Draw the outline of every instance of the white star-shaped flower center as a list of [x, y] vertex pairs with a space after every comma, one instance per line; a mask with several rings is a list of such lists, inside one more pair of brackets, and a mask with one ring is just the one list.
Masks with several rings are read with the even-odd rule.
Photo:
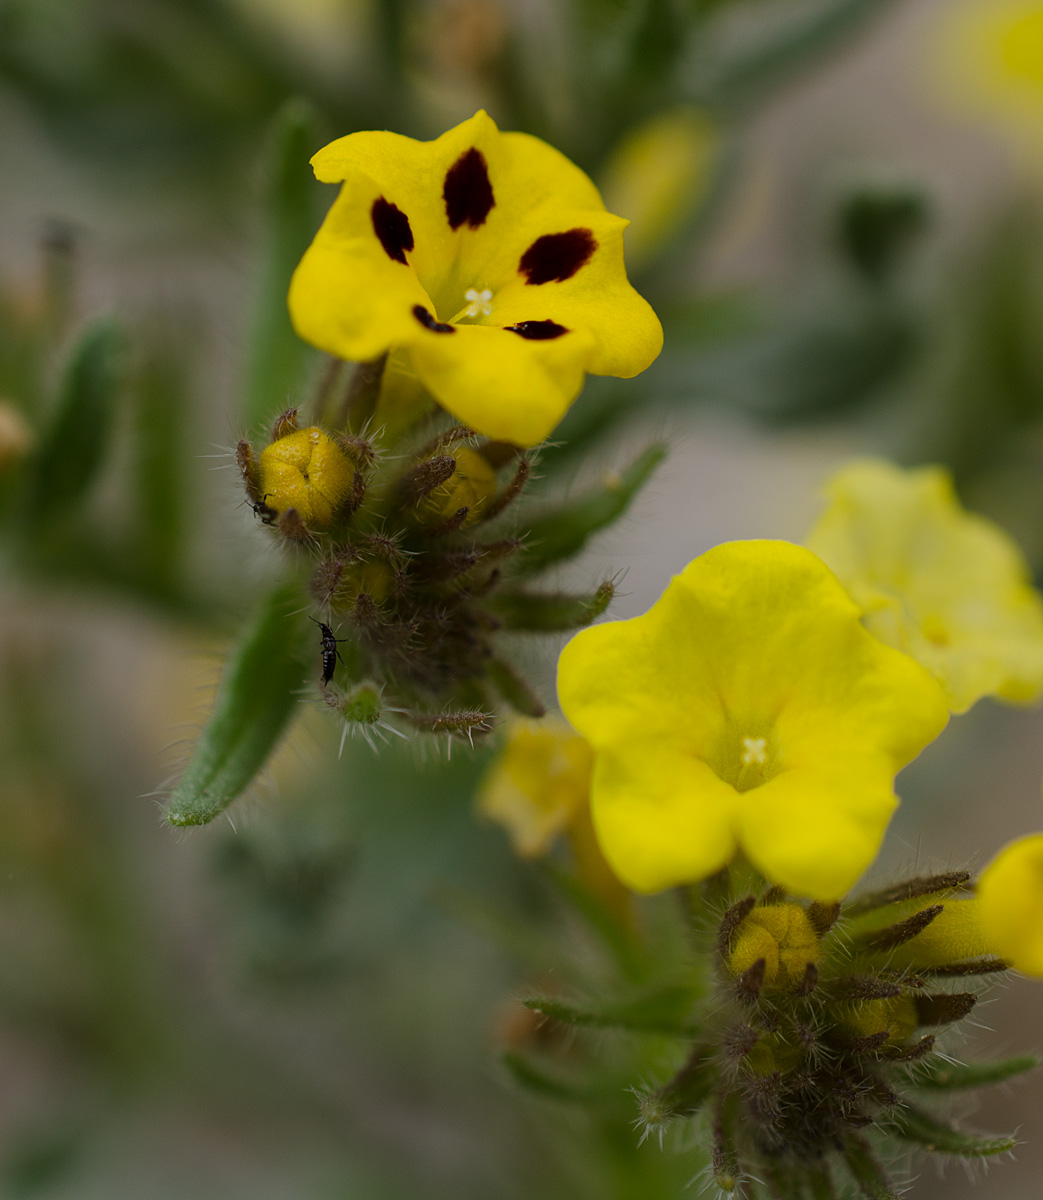
[[743, 765], [765, 764], [767, 760], [766, 745], [766, 738], [762, 737], [758, 738], [744, 737], [742, 761]]
[[465, 293], [465, 299], [470, 302], [464, 313], [467, 317], [472, 318], [482, 315], [487, 316], [492, 313], [492, 293], [490, 289], [484, 289], [480, 291], [474, 288], [468, 288]]

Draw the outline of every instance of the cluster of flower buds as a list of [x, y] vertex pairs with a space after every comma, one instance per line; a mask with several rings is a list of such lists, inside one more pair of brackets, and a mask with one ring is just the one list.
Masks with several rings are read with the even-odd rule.
[[269, 444], [258, 452], [245, 440], [238, 443], [237, 458], [251, 507], [276, 538], [312, 559], [310, 598], [319, 625], [324, 702], [360, 733], [385, 724], [389, 713], [420, 731], [472, 737], [489, 729], [499, 701], [528, 716], [542, 716], [545, 706], [498, 644], [499, 631], [544, 632], [577, 628], [601, 614], [613, 596], [613, 585], [606, 581], [589, 596], [534, 594], [524, 588], [524, 578], [543, 564], [539, 555], [527, 555], [524, 536], [507, 511], [522, 493], [532, 473], [532, 456], [507, 443], [489, 440], [460, 425], [390, 436], [364, 420], [358, 433], [301, 425], [296, 408], [276, 419]]
[[996, 1082], [1036, 1065], [1026, 1058], [975, 1066], [957, 1065], [935, 1046], [940, 1032], [965, 1018], [976, 1004], [980, 986], [1009, 965], [991, 954], [978, 928], [970, 873], [953, 872], [911, 879], [879, 893], [841, 903], [799, 903], [778, 888], [728, 904], [721, 919], [701, 930], [704, 940], [714, 940], [715, 982], [688, 1059], [673, 1080], [640, 1096], [641, 1122], [647, 1132], [659, 1131], [673, 1119], [707, 1109], [711, 1113], [713, 1181], [725, 1195], [833, 1198], [853, 1183], [863, 1196], [881, 1200], [896, 1194], [880, 1162], [892, 1160], [901, 1143], [917, 1143], [932, 1152], [983, 1158], [1011, 1150], [1013, 1137], [984, 1137], [959, 1130], [931, 1111], [930, 1097], [942, 1091]]

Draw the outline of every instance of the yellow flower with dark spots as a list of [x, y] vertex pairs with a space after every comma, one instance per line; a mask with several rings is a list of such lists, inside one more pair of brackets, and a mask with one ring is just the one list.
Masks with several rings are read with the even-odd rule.
[[858, 609], [826, 566], [809, 550], [778, 540], [722, 544], [691, 563], [645, 616], [586, 628], [566, 646], [559, 661], [558, 696], [567, 719], [591, 744], [596, 755], [591, 794], [593, 818], [605, 856], [627, 886], [648, 892], [709, 877], [724, 868], [740, 850], [769, 879], [795, 894], [830, 900], [843, 895], [874, 858], [896, 803], [894, 775], [940, 733], [949, 719], [942, 688], [915, 660], [882, 644], [863, 629]]
[[329, 526], [350, 495], [355, 473], [353, 466], [342, 449], [322, 430], [315, 426], [295, 431], [274, 441], [263, 450], [259, 459], [259, 489], [266, 505], [279, 513], [294, 508], [308, 528], [321, 529]]
[[301, 338], [345, 360], [371, 360], [392, 351], [449, 413], [484, 435], [526, 447], [542, 441], [560, 420], [580, 390], [586, 373], [632, 377], [650, 365], [662, 346], [662, 329], [653, 311], [626, 281], [622, 236], [626, 221], [607, 212], [595, 187], [581, 170], [545, 142], [524, 133], [501, 133], [484, 111], [429, 143], [388, 132], [359, 132], [336, 140], [311, 161], [320, 181], [342, 183], [340, 194], [293, 276], [289, 296], [290, 315]]

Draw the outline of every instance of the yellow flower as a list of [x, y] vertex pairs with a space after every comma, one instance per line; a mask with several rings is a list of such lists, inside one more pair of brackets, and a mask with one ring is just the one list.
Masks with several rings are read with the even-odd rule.
[[1016, 545], [997, 525], [960, 507], [947, 472], [936, 466], [905, 471], [882, 461], [866, 460], [847, 465], [826, 486], [830, 504], [808, 538], [808, 546], [832, 568], [863, 610], [866, 627], [883, 641], [912, 655], [943, 683], [952, 711], [963, 712], [984, 695], [991, 694], [1013, 703], [1034, 703], [1043, 691], [1043, 600], [1028, 582], [1028, 569]]
[[315, 426], [296, 431], [274, 441], [263, 450], [259, 459], [260, 490], [267, 505], [279, 512], [294, 508], [309, 528], [321, 529], [329, 526], [349, 496], [354, 478], [354, 468], [341, 448], [322, 430]]
[[964, 0], [939, 9], [941, 23], [932, 32], [930, 49], [941, 95], [949, 107], [959, 113], [993, 118], [1004, 132], [1010, 134], [1029, 160], [1040, 160], [1040, 126], [1043, 121], [1043, 2], [1039, 0]]
[[505, 827], [519, 856], [536, 857], [546, 853], [554, 839], [567, 828], [588, 804], [592, 756], [589, 746], [564, 721], [549, 717], [538, 721], [518, 719], [511, 722], [504, 750], [485, 779], [478, 795], [478, 810]]
[[981, 875], [978, 886], [977, 919], [993, 953], [1025, 974], [1043, 977], [1043, 834], [1035, 834], [1016, 841], [1005, 847]]
[[389, 132], [357, 132], [332, 143], [312, 158], [317, 177], [324, 182], [343, 182], [340, 194], [292, 278], [289, 297], [291, 317], [300, 337], [341, 358], [367, 361], [393, 350], [446, 410], [486, 436], [529, 446], [548, 436], [580, 390], [586, 372], [631, 377], [646, 368], [662, 348], [662, 330], [652, 310], [626, 281], [622, 237], [626, 221], [607, 213], [592, 182], [560, 153], [529, 134], [501, 133], [482, 111], [436, 140], [424, 143]]
[[614, 150], [602, 180], [607, 206], [631, 219], [625, 237], [627, 256], [632, 267], [654, 256], [685, 224], [706, 194], [710, 175], [719, 151], [718, 129], [704, 112], [691, 106], [660, 113], [628, 134]]
[[690, 564], [645, 616], [583, 630], [564, 648], [559, 664], [559, 699], [565, 715], [596, 750], [592, 795], [593, 818], [607, 859], [626, 884], [639, 891], [652, 891], [710, 876], [726, 866], [741, 848], [761, 873], [795, 893], [827, 899], [844, 893], [874, 857], [895, 805], [892, 777], [943, 729], [948, 717], [940, 687], [916, 662], [872, 638], [860, 624], [858, 610], [826, 567], [808, 550], [785, 542], [751, 541], [719, 545]]

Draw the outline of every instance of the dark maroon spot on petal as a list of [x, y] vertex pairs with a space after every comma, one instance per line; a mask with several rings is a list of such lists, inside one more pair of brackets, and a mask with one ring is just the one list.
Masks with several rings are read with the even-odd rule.
[[566, 328], [551, 320], [527, 320], [503, 328], [529, 340], [549, 340], [557, 338], [568, 332]]
[[372, 204], [371, 219], [374, 230], [383, 248], [390, 258], [406, 265], [405, 252], [414, 250], [414, 239], [408, 218], [399, 208], [381, 196]]
[[478, 228], [484, 223], [495, 202], [485, 157], [480, 151], [473, 147], [463, 153], [449, 169], [446, 175], [443, 190], [447, 218], [452, 229], [456, 229], [466, 222], [472, 228]]
[[527, 276], [527, 284], [542, 284], [552, 281], [564, 281], [572, 277], [592, 256], [598, 245], [590, 229], [576, 228], [565, 232], [541, 236], [526, 250], [519, 263], [519, 271]]
[[455, 333], [455, 327], [450, 324], [438, 322], [434, 316], [425, 308], [418, 304], [413, 307], [412, 312], [417, 321], [431, 331], [438, 333]]

